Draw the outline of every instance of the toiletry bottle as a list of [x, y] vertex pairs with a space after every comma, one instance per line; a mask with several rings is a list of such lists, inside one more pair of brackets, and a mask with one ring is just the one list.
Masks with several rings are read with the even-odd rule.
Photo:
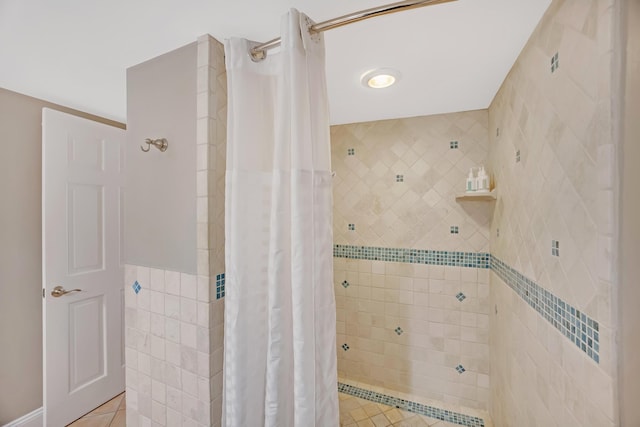
[[466, 182], [466, 192], [472, 192], [476, 190], [476, 181], [474, 177], [473, 170], [473, 168], [470, 168], [468, 176]]
[[482, 170], [483, 172], [483, 187], [485, 191], [490, 191], [490, 181], [489, 176], [486, 172], [486, 171], [483, 166]]
[[488, 177], [484, 168], [484, 166], [481, 166], [478, 173], [477, 180], [477, 191], [485, 192], [489, 192], [489, 188]]

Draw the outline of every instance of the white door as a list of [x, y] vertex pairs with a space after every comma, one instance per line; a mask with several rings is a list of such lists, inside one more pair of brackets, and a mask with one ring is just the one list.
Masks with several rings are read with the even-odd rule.
[[[121, 219], [125, 134], [123, 130], [49, 109], [43, 109], [43, 259], [44, 411], [45, 427], [62, 427], [124, 391], [123, 286]], [[70, 293], [54, 290], [58, 285]]]

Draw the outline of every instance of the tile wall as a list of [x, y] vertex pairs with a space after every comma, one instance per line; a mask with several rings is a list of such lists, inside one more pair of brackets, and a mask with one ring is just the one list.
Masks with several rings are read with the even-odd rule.
[[616, 356], [613, 348], [614, 320], [612, 313], [612, 257], [614, 192], [612, 175], [614, 158], [611, 109], [613, 0], [566, 0], [553, 2], [510, 72], [489, 109], [490, 159], [499, 195], [491, 228], [491, 254], [506, 265], [540, 287], [547, 296], [572, 306], [586, 320], [585, 333], [574, 336], [554, 324], [555, 316], [548, 316], [529, 300], [529, 295], [508, 286], [507, 275], [491, 275], [491, 413], [497, 425], [575, 426], [616, 426], [614, 387]]
[[486, 110], [337, 126], [332, 127], [332, 163], [334, 170], [334, 261], [337, 310], [337, 339], [339, 375], [344, 378], [441, 401], [476, 408], [486, 408], [489, 396], [489, 278], [488, 261], [476, 268], [476, 253], [487, 256], [493, 203], [456, 202], [455, 196], [463, 191], [468, 170], [488, 161], [488, 116]]
[[197, 116], [194, 120], [196, 125], [196, 190], [197, 216], [194, 225], [197, 229], [197, 275], [129, 265], [125, 266], [125, 316], [127, 425], [131, 427], [156, 425], [163, 426], [220, 426], [222, 402], [223, 330], [224, 305], [224, 186], [226, 147], [226, 76], [223, 45], [207, 35], [198, 39], [197, 68]]
[[[211, 299], [215, 292], [208, 277], [126, 265], [125, 270], [125, 339], [127, 418], [127, 426], [202, 426], [219, 425], [222, 357], [224, 304], [222, 300]], [[132, 286], [137, 283], [140, 288], [137, 294]]]

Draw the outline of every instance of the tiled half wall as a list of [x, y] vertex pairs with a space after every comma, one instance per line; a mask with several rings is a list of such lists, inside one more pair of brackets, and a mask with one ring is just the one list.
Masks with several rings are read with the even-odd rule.
[[182, 425], [197, 426], [219, 425], [221, 406], [223, 347], [223, 325], [224, 299], [215, 300], [215, 283], [205, 276], [197, 276], [177, 272], [126, 265], [125, 270], [125, 330], [127, 426], [159, 425], [164, 426]]

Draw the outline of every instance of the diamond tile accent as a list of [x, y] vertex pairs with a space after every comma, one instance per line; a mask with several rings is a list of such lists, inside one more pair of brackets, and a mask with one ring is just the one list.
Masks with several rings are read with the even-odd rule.
[[456, 293], [456, 299], [461, 302], [465, 300], [463, 299], [466, 299], [466, 296], [461, 292], [460, 291], [457, 295]]
[[404, 175], [398, 174], [400, 175], [396, 175], [396, 182], [401, 183], [399, 182], [404, 182]]
[[349, 281], [344, 280], [342, 283], [342, 285], [345, 289], [349, 287], [351, 285], [347, 282]]
[[348, 224], [348, 229], [351, 231], [355, 231], [355, 224]]
[[559, 56], [557, 51], [551, 59], [551, 71], [552, 73], [556, 71], [559, 67]]
[[349, 156], [351, 156], [355, 155], [355, 149], [351, 148], [350, 147], [347, 151]]
[[403, 331], [404, 332], [402, 328], [398, 326], [395, 330], [395, 333], [398, 335], [402, 335]]
[[555, 240], [552, 240], [552, 255], [555, 256], [559, 256], [559, 241]]
[[455, 367], [455, 368], [458, 373], [461, 374], [467, 370], [460, 364]]
[[450, 229], [450, 233], [453, 234], [459, 234], [459, 227], [457, 226], [451, 226]]
[[422, 415], [450, 423], [470, 427], [484, 427], [485, 424], [483, 419], [452, 411], [446, 410], [412, 401], [407, 400], [346, 384], [342, 383], [338, 383], [338, 392], [343, 393], [373, 402], [395, 407], [404, 411]]
[[458, 141], [451, 141], [450, 144], [450, 149], [457, 149], [459, 145]]
[[348, 344], [345, 343], [341, 346], [344, 351], [348, 351], [350, 347], [349, 348]]
[[[464, 191], [465, 180], [470, 167], [488, 163], [488, 123], [486, 110], [331, 126], [332, 167], [337, 173], [333, 181], [334, 217], [334, 243], [339, 244], [468, 252], [488, 252], [492, 210], [483, 205], [464, 207], [455, 201], [455, 195]], [[465, 230], [460, 239], [447, 239], [449, 227], [453, 222]], [[346, 157], [347, 148], [354, 148], [359, 154], [354, 157]], [[450, 149], [451, 141], [464, 141], [455, 149]], [[358, 224], [356, 232], [348, 230], [348, 223]], [[403, 186], [398, 184], [397, 175], [402, 175]]]
[[138, 281], [135, 281], [132, 287], [135, 293], [138, 294], [142, 288]]

